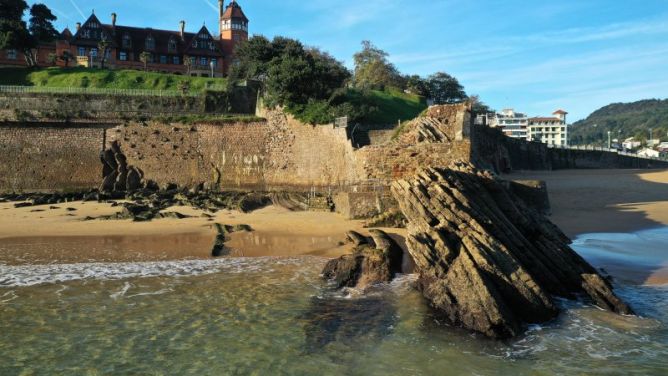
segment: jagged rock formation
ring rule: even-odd
[[[348,239],[354,246],[353,253],[328,262],[323,271],[323,277],[334,282],[337,288],[348,287],[364,288],[374,284],[391,281],[397,273],[401,272],[403,253],[402,249],[385,232],[378,230],[370,230],[371,238],[369,238],[351,230],[347,234]]]
[[[107,192],[115,192],[134,191],[144,187],[143,172],[139,169],[128,165],[126,156],[122,152],[118,141],[113,141],[109,149],[104,150],[101,154],[101,160],[103,164],[103,181],[100,187],[100,191]]]
[[[408,247],[420,275],[419,286],[425,297],[452,322],[494,338],[512,337],[521,333],[524,323],[544,322],[555,317],[559,312],[551,296],[572,298],[579,294],[586,294],[601,308],[624,314],[632,313],[631,309],[613,293],[611,285],[569,247],[570,240],[554,225],[536,211],[528,206],[488,172],[476,169],[471,164],[456,162],[447,169],[428,168],[420,171],[414,178],[394,182],[392,191],[409,223]]]

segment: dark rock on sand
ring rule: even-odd
[[[232,226],[230,225],[222,225],[218,223],[214,223],[217,231],[217,235],[212,248],[212,256],[217,257],[226,256],[230,254],[230,250],[224,246],[227,239],[226,235],[237,232],[249,232],[253,230],[249,225],[241,224]]]
[[[401,272],[403,254],[402,250],[385,232],[378,230],[371,230],[371,239],[351,230],[347,235],[349,240],[354,246],[353,253],[328,262],[322,272],[324,278],[334,282],[336,288],[349,287],[364,288],[374,284],[391,281],[397,273]]]
[[[447,169],[426,168],[412,178],[395,182],[392,187],[392,192],[409,222],[408,247],[419,274],[419,286],[424,296],[452,322],[494,338],[505,338],[520,335],[526,323],[539,323],[552,319],[559,313],[552,296],[571,298],[581,295],[589,296],[600,308],[623,314],[629,314],[633,311],[615,295],[610,284],[597,273],[595,269],[570,248],[570,240],[554,225],[536,210],[526,204],[487,171],[479,170],[466,163],[455,163]]]

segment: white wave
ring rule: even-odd
[[[16,266],[0,265],[0,288],[7,287],[21,287],[88,279],[117,280],[132,278],[142,278],[164,276],[171,276],[175,277],[211,274],[220,272],[231,273],[253,272],[270,270],[272,266],[279,265],[295,264],[303,262],[304,258],[281,258],[265,257],[263,258],[230,258],[210,260],[194,260],[122,263],[89,263],[46,265],[20,265]]]

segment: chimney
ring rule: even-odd
[[[81,28],[81,23],[79,22],[76,23],[76,27],[77,33]]]
[[[112,13],[111,16],[112,26],[115,27],[116,25],[117,18],[117,14],[116,13]]]
[[[222,16],[224,12],[225,9],[224,4],[224,0],[219,0],[219,8],[220,16]]]
[[[180,24],[180,34],[182,39],[184,38],[185,30],[185,25],[186,25],[185,21],[181,20],[179,24]]]

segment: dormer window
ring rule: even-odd
[[[152,36],[148,36],[145,41],[145,46],[146,50],[154,50],[155,48],[155,40]]]
[[[173,37],[169,39],[168,46],[168,51],[171,52],[176,52],[177,44],[176,45],[176,41]]]
[[[132,44],[131,38],[128,34],[124,34],[122,40],[122,44],[123,48],[131,48]]]
[[[93,29],[95,29],[99,28],[99,24],[97,22],[93,21],[89,23],[88,26],[89,27]]]

